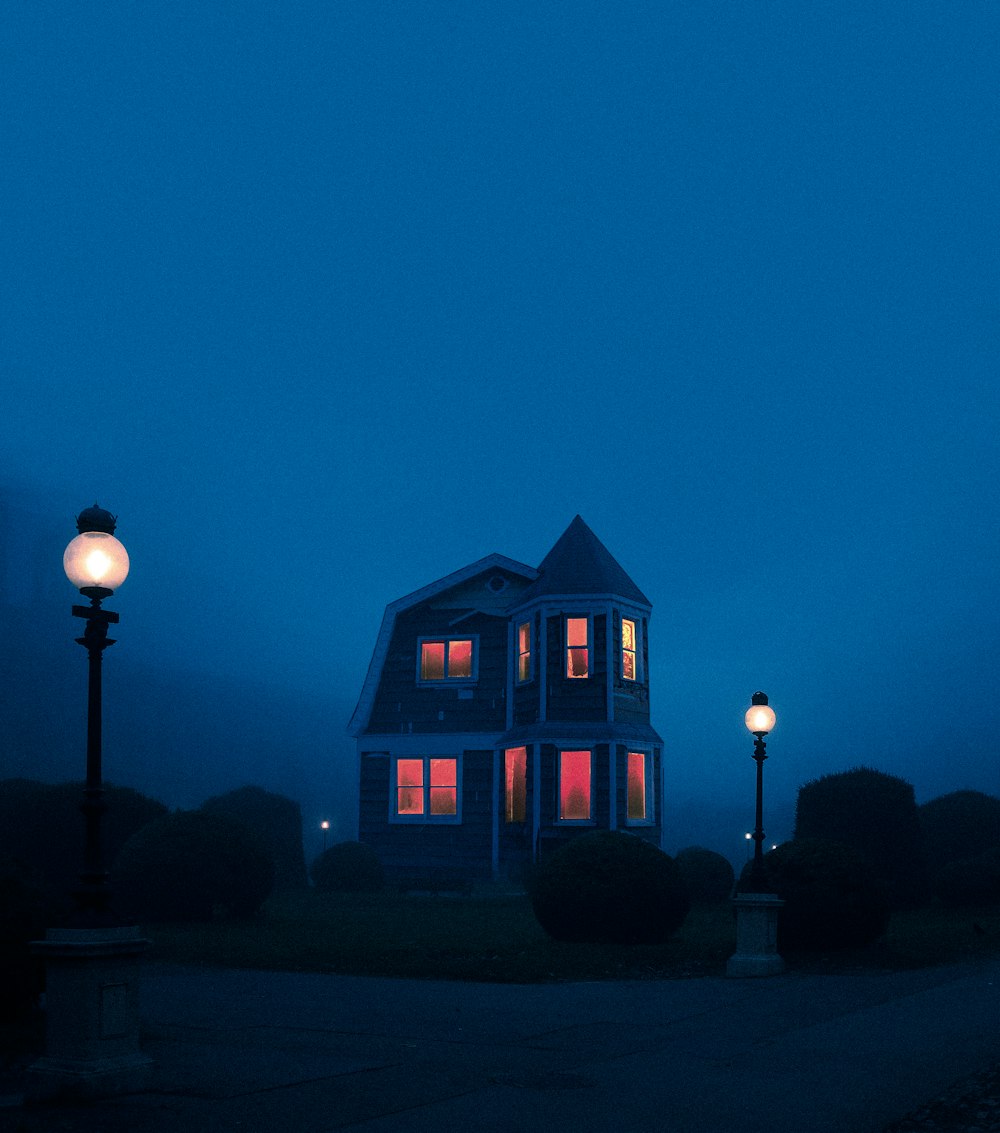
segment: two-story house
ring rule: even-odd
[[[367,676],[350,728],[358,743],[360,795],[359,838],[377,850],[390,882],[417,885],[440,877],[455,882],[502,877],[518,878],[527,865],[579,831],[594,828],[627,830],[661,845],[662,740],[650,725],[648,634],[651,604],[578,515],[536,569],[494,553],[387,606]]]

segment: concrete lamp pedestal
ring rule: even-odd
[[[779,911],[785,903],[775,895],[766,893],[739,893],[733,899],[737,922],[737,951],[728,961],[726,975],[732,977],[760,977],[781,974],[785,969],[785,963],[777,951],[777,924]]]
[[[33,949],[44,957],[46,968],[46,1054],[27,1070],[26,1097],[30,1100],[84,1099],[142,1090],[153,1062],[139,1050],[139,959],[150,942],[141,938],[138,926],[51,929]]]

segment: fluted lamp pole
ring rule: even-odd
[[[103,857],[101,822],[105,807],[102,773],[102,663],[104,650],[115,643],[108,635],[108,626],[119,622],[119,614],[101,607],[103,600],[111,596],[125,580],[129,571],[129,558],[125,547],[115,536],[116,518],[96,504],[80,513],[77,522],[78,534],[67,547],[62,561],[68,579],[91,603],[87,606],[73,605],[71,614],[87,621],[83,635],[75,640],[87,649],[89,659],[86,780],[82,808],[85,820],[84,864],[76,894],[77,906],[76,921],[81,924],[96,925],[110,923],[114,918],[110,910],[110,890]]]
[[[763,845],[765,837],[763,826],[763,764],[767,757],[765,736],[775,727],[776,717],[765,693],[758,691],[753,694],[750,707],[745,714],[745,722],[748,729],[754,736],[754,759],[756,763],[756,796],[755,829],[752,836],[754,843],[754,853],[749,882],[745,889],[750,892],[761,893],[768,891],[763,861]]]

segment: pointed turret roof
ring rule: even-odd
[[[578,514],[543,560],[539,567],[539,578],[522,596],[521,604],[548,595],[574,595],[579,594],[612,595],[647,606],[652,605]]]

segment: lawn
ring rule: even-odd
[[[148,925],[151,961],[263,969],[508,982],[689,977],[721,974],[736,945],[733,912],[728,904],[694,908],[677,934],[664,945],[629,947],[551,942],[535,921],[527,898],[518,894],[486,894],[467,898],[385,894],[358,896],[301,891],[273,897],[257,917],[247,921],[216,921],[204,925]],[[895,914],[885,937],[870,948],[851,952],[786,957],[790,967],[808,970],[879,970],[926,966],[1000,951],[1000,909],[952,911],[934,908]]]

